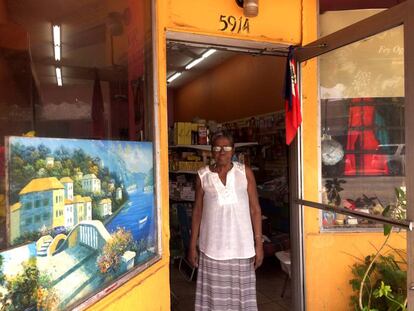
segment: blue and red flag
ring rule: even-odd
[[[296,62],[293,56],[293,47],[290,47],[287,59],[287,62],[285,78],[285,118],[286,140],[286,144],[290,145],[296,135],[298,129],[302,122],[300,98],[298,90],[297,70],[296,66]]]

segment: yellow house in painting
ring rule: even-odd
[[[85,214],[85,209],[86,211],[85,204],[85,200],[82,196],[78,195],[76,195],[73,202],[74,204],[74,211],[75,215],[74,216],[75,224],[76,224],[86,219]]]
[[[49,177],[45,178],[39,178],[31,180],[19,193],[20,198],[19,200],[20,208],[15,204],[16,211],[19,210],[19,217],[17,222],[19,225],[19,235],[30,232],[38,231],[42,228],[46,228],[50,229],[55,227],[64,226],[64,187],[58,179],[54,177]]]
[[[17,203],[16,203],[11,206],[10,215],[10,241],[14,241],[20,234],[20,213],[21,203],[19,202]]]

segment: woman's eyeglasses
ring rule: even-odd
[[[221,152],[223,149],[225,152],[229,152],[233,150],[233,147],[231,146],[213,146],[212,149],[215,152]]]

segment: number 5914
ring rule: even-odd
[[[249,23],[249,19],[242,16],[241,15],[238,19],[234,16],[232,16],[220,15],[220,31],[229,31],[235,33],[245,32],[249,33],[250,29]]]

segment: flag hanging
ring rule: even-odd
[[[293,48],[292,45],[289,49],[286,68],[285,83],[285,118],[286,140],[286,144],[290,145],[296,135],[298,127],[300,126],[302,121],[300,97],[298,91],[298,86],[296,66],[296,62],[293,56]]]

